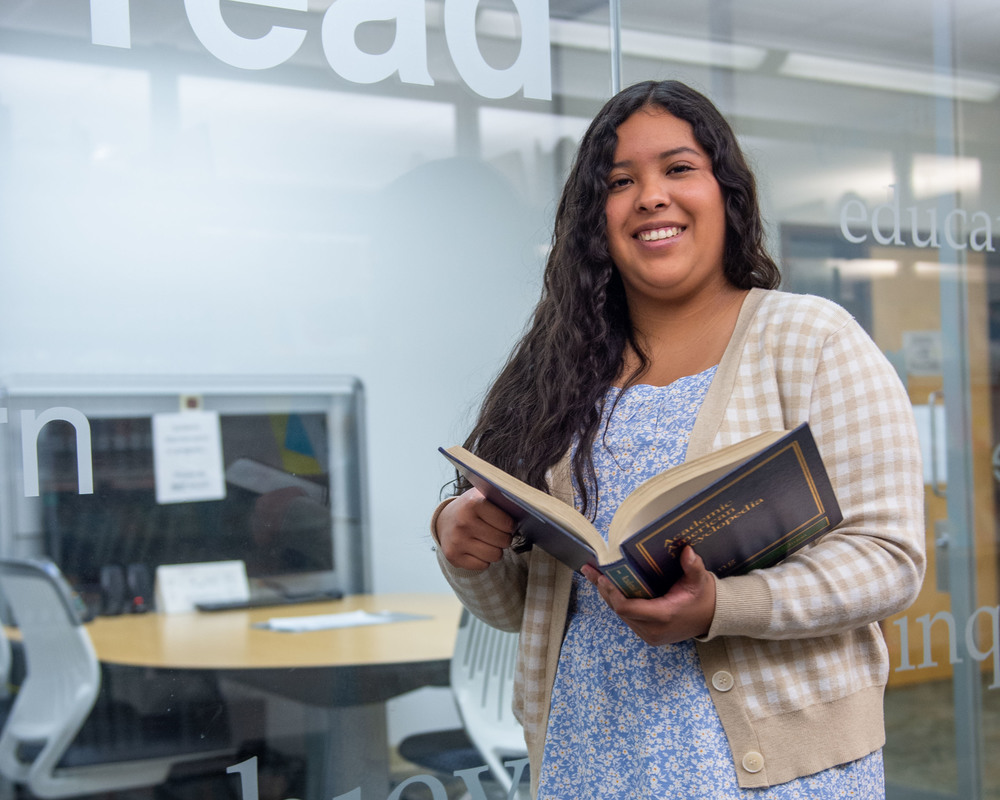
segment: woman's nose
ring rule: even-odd
[[[637,196],[637,207],[642,210],[649,211],[666,207],[671,203],[670,194],[666,186],[660,181],[644,181],[640,186],[640,190]]]

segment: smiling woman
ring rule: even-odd
[[[488,461],[588,513],[604,537],[618,504],[645,479],[686,460],[765,431],[810,423],[845,515],[842,524],[819,541],[773,566],[738,577],[716,578],[690,546],[681,556],[685,576],[659,599],[627,599],[590,565],[576,575],[542,551],[513,548],[513,519],[465,484],[438,508],[432,523],[443,571],[467,607],[494,626],[521,632],[517,700],[531,758],[534,788],[543,798],[634,797],[792,798],[806,795],[884,797],[882,696],[888,661],[878,621],[909,606],[920,586],[924,563],[919,445],[907,396],[892,366],[845,310],[823,299],[775,291],[779,272],[764,248],[754,180],[730,127],[709,100],[681,83],[641,83],[612,98],[588,128],[560,201],[543,294],[531,326],[488,395],[466,446]],[[843,376],[850,373],[851,393],[845,395]]]

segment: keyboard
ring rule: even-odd
[[[234,610],[244,610],[269,607],[276,607],[339,599],[343,597],[343,592],[333,590],[326,592],[321,592],[297,595],[262,597],[252,597],[244,600],[203,602],[194,604],[198,611],[205,612],[214,612]]]

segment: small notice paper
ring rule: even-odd
[[[213,411],[155,414],[152,419],[154,472],[157,503],[162,504],[225,499],[225,491],[221,431],[218,413]]]
[[[156,599],[157,609],[166,614],[195,611],[197,603],[246,601],[249,597],[249,585],[244,561],[239,560],[171,565],[162,565],[156,569]]]
[[[273,618],[263,623],[259,623],[254,627],[284,632],[300,632],[381,624],[429,618],[425,615],[398,612],[382,611],[374,613],[362,610],[328,614]]]

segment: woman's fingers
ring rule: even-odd
[[[470,489],[449,504],[439,515],[436,530],[441,547],[446,559],[454,566],[466,569],[481,570],[502,559],[504,549],[510,546],[516,525],[511,517],[484,497],[477,489]]]
[[[714,618],[715,604],[715,577],[705,569],[702,559],[690,548],[685,548],[680,558],[685,575],[664,595],[653,599],[627,598],[605,577],[589,566],[583,568],[583,574],[592,583],[609,606],[638,636],[651,645],[663,645],[707,634]]]

